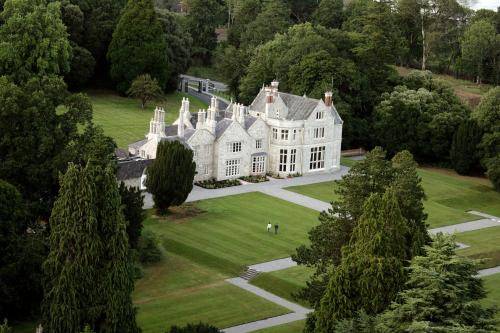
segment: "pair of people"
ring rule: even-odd
[[[270,232],[272,228],[272,224],[269,222],[268,221],[267,228],[267,232]],[[274,225],[275,234],[279,233],[278,232],[279,225],[277,224]]]

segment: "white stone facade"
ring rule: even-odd
[[[144,140],[129,145],[129,153],[145,159],[155,159],[157,144],[163,140],[179,140],[193,150],[197,168],[196,181],[211,179],[223,180],[252,175],[262,175],[269,172],[283,177],[293,174],[306,174],[316,172],[329,172],[339,169],[342,137],[342,122],[332,102],[332,93],[326,92],[324,101],[278,92],[278,82],[273,81],[270,87],[263,88],[249,106],[232,103],[224,110],[217,110],[217,98],[212,98],[210,107],[206,110],[200,110],[195,117],[189,112],[189,99],[183,99],[178,118],[171,126],[165,126],[163,109],[157,108],[150,124],[150,129]]]

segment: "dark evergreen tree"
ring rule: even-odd
[[[494,318],[495,310],[482,306],[481,301],[486,295],[481,278],[477,276],[477,263],[465,257],[456,255],[456,245],[453,238],[449,236],[437,235],[431,246],[426,247],[424,255],[415,257],[409,268],[409,275],[404,290],[400,292],[397,299],[386,313],[380,316],[379,332],[392,332],[397,333],[410,332],[429,332],[433,333],[442,332],[496,332]]]
[[[193,40],[192,56],[199,61],[201,61],[206,64],[210,63],[212,53],[215,49],[217,44],[217,37],[215,31],[218,25],[218,17],[223,8],[219,0],[186,0],[188,11],[185,24],[187,30],[190,34]]]
[[[315,315],[317,319],[315,333],[331,333],[340,320],[356,317],[359,311],[363,310],[369,315],[379,314],[388,307],[402,287],[405,281],[404,267],[403,263],[406,256],[406,222],[400,210],[396,191],[392,188],[388,188],[384,195],[372,194],[364,206],[363,213],[348,245],[343,250],[343,257],[341,263],[332,271],[330,281],[321,301],[321,306]]]
[[[165,214],[170,206],[182,204],[187,198],[193,187],[193,181],[196,170],[196,166],[193,160],[193,152],[178,141],[163,141],[158,144],[156,158],[147,170],[147,175],[146,186],[148,190],[153,196],[155,207],[160,214]]]
[[[174,14],[166,10],[158,10],[157,13],[165,34],[167,46],[167,55],[169,74],[169,78],[165,89],[169,91],[177,88],[178,80],[178,75],[184,73],[188,70],[191,60],[191,49],[193,40],[190,35],[182,24],[179,15]]]
[[[127,187],[122,181],[120,184],[119,190],[121,197],[121,201],[124,206],[123,211],[125,219],[127,222],[127,231],[130,248],[136,249],[140,237],[143,226],[143,221],[146,216],[143,206],[144,195],[142,193],[137,187]]]
[[[500,192],[500,155],[499,153],[496,157],[490,158],[488,159],[486,163],[487,171],[486,173],[493,186],[496,190],[496,191]]]
[[[72,4],[77,5],[83,14],[83,22],[82,33],[78,35],[78,39],[74,41],[81,47],[89,51],[92,55],[95,61],[94,76],[94,81],[106,85],[109,80],[110,65],[106,57],[111,39],[122,10],[126,4],[126,0],[70,0]],[[74,32],[70,30],[70,37],[73,41]]]
[[[475,120],[466,120],[461,123],[454,134],[450,153],[450,157],[454,168],[459,174],[469,174],[479,163],[479,157],[477,153],[477,147],[480,142],[482,137],[482,133]]]
[[[409,260],[416,255],[421,255],[425,245],[429,244],[431,240],[427,230],[427,225],[426,223],[427,215],[424,210],[424,201],[426,197],[422,184],[422,180],[417,171],[418,166],[410,152],[406,151],[402,151],[394,156],[391,161],[394,172],[394,178],[391,185],[398,194],[398,201],[402,214],[406,221],[407,226],[406,243],[408,245],[406,259]]]
[[[385,160],[385,153],[381,148],[376,148],[366,155],[366,159],[355,164],[344,178],[337,182],[337,186],[334,190],[338,197],[336,201],[332,202],[332,208],[320,214],[320,224],[309,231],[310,244],[306,246],[300,246],[293,258],[297,263],[315,268],[315,272],[307,283],[305,288],[300,291],[297,296],[308,301],[316,310],[328,282],[330,269],[340,264],[343,257],[342,247],[347,245],[356,226],[363,212],[362,208],[368,197],[375,193],[383,194],[390,186],[396,191],[399,205],[406,225],[405,243],[406,259],[408,260],[421,253],[423,245],[428,244],[430,239],[427,233],[425,221],[427,216],[424,212],[423,201],[425,197],[416,168],[416,164],[408,151],[397,154],[392,161]]]
[[[110,73],[111,77],[116,84],[117,90],[124,94],[129,89],[132,82],[136,77],[142,74],[149,74],[159,82],[161,88],[164,89],[169,78],[169,70],[167,56],[167,46],[164,32],[154,8],[153,0],[129,0],[125,7],[114,32],[112,40],[109,46],[108,59],[111,65]]]
[[[44,329],[54,333],[79,333],[87,324],[98,333],[140,332],[135,320],[135,310],[132,305],[131,296],[133,289],[133,273],[129,258],[129,248],[126,231],[126,223],[123,216],[119,191],[113,170],[89,163],[84,167],[70,165],[66,173],[61,179],[61,188],[50,218],[51,231],[50,238],[50,252],[44,264],[44,285],[45,293],[42,308]]]

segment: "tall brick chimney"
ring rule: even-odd
[[[327,107],[331,107],[333,102],[332,99],[332,95],[333,95],[331,91],[327,91],[329,92],[325,92],[325,95],[324,102]]]

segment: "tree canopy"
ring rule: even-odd
[[[193,152],[178,141],[161,141],[157,147],[156,158],[153,162],[147,169],[146,187],[153,197],[155,207],[161,214],[165,214],[170,206],[182,204],[187,198],[193,187],[193,181],[196,170],[196,166],[193,160]]]
[[[49,2],[45,0],[7,0],[1,13],[0,38],[0,75],[6,75],[18,82],[27,81],[34,75],[62,75],[70,70],[71,49],[66,28],[61,19],[60,2]]]
[[[169,73],[167,55],[167,46],[165,36],[161,22],[158,19],[152,0],[129,0],[123,11],[121,16],[113,33],[113,37],[109,46],[108,57],[111,64],[110,73],[118,91],[124,93],[129,89],[132,82],[138,75],[145,74],[150,74],[153,78],[157,79],[161,88],[164,89],[169,78]]]

